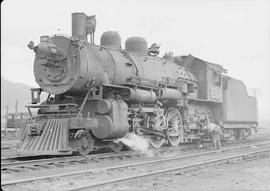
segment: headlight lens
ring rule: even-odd
[[[57,53],[57,49],[53,47],[52,46],[50,50],[52,54],[53,53],[56,54]]]
[[[49,42],[49,36],[45,35],[47,36],[41,36],[40,38],[40,42]]]

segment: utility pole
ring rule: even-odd
[[[255,98],[256,96],[256,88],[253,88],[253,94]]]
[[[16,100],[15,105],[15,115],[17,118],[18,108],[18,100]]]
[[[5,117],[8,118],[9,108],[9,103],[5,106],[6,110],[6,114]]]
[[[9,103],[5,106],[6,110],[6,116],[5,114],[6,119],[5,132],[6,134],[7,128],[8,115],[9,111]]]
[[[261,94],[261,89],[259,88],[251,88],[249,89],[251,94],[256,98]]]

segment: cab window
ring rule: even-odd
[[[221,86],[221,75],[215,71],[213,69],[212,72],[212,84],[219,87]]]

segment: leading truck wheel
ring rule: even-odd
[[[177,108],[173,108],[173,106],[171,109],[170,107],[166,113],[166,118],[168,126],[167,134],[168,138],[168,141],[171,146],[178,146],[181,140],[182,142],[183,140],[183,128],[181,115]]]
[[[93,152],[94,146],[94,139],[93,139],[91,134],[89,132],[82,130],[81,130],[76,133],[75,138],[79,139],[78,140],[78,144],[77,155],[79,155],[83,156],[88,155],[92,150]]]

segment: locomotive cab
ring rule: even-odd
[[[194,73],[198,80],[198,88],[199,90],[198,95],[198,99],[209,101],[218,102],[222,102],[222,73],[226,73],[228,71],[221,66],[222,65],[215,64],[202,60],[191,55],[187,55],[189,56],[182,56],[183,61],[186,67],[189,67]]]

